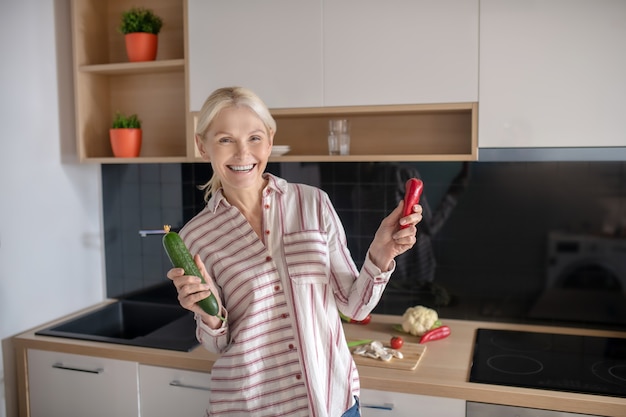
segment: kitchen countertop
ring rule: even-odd
[[[474,383],[468,383],[476,328],[485,328],[549,332],[553,333],[626,338],[626,331],[613,331],[503,323],[445,319],[441,320],[451,328],[451,335],[445,339],[428,343],[426,352],[416,369],[412,371],[366,366],[359,366],[362,388],[455,398],[471,401],[617,417],[626,416],[626,398],[592,395]],[[35,335],[36,331],[99,307],[108,302],[98,305],[28,331],[12,338],[16,354],[17,377],[20,410],[24,410],[27,399],[26,360],[27,349],[48,350],[138,362],[144,364],[209,372],[217,356],[199,346],[189,352],[181,352]],[[401,322],[400,316],[374,314],[369,325],[344,324],[347,339],[375,339],[386,341],[394,334],[400,334],[392,329],[392,325]],[[405,342],[417,342],[419,338],[404,334]]]

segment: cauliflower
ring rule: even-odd
[[[438,314],[435,310],[419,305],[414,307],[408,307],[402,317],[402,327],[404,331],[415,336],[421,336],[433,327],[438,319]]]

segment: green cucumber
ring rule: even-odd
[[[204,284],[205,282],[203,276],[196,265],[188,249],[180,237],[176,232],[171,231],[169,226],[164,227],[166,232],[163,238],[163,246],[173,266],[184,269],[186,275],[191,275],[199,277]],[[219,318],[224,322],[224,318],[219,315],[219,306],[214,295],[212,293],[206,298],[196,303],[208,314]]]

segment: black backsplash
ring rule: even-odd
[[[443,317],[493,321],[513,321],[618,328],[626,327],[626,162],[517,162],[513,163],[473,162],[469,164],[469,181],[440,229],[432,234],[432,246],[437,265],[433,283],[418,270],[415,248],[398,262],[398,269],[375,312],[401,315],[408,306],[423,304],[437,308]],[[211,177],[210,164],[181,164],[102,165],[107,288],[107,296],[114,297],[166,282],[165,274],[170,265],[161,245],[160,236],[140,237],[139,230],[161,228],[164,223],[179,228],[204,206],[203,192],[196,187]],[[404,174],[418,172],[425,184],[425,200],[436,218],[452,182],[463,167],[462,162],[422,162],[418,163],[270,163],[267,170],[294,182],[302,182],[318,186],[329,194],[345,227],[350,249],[357,265],[361,265],[371,239],[381,220],[396,206]],[[563,234],[562,248],[571,248],[553,255],[550,237],[554,232]],[[562,271],[568,273],[568,267],[582,272],[569,271],[570,281],[552,277]],[[429,232],[427,223],[418,228],[423,235]],[[576,255],[572,250],[588,251],[589,256]]]

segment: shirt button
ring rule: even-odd
[[[267,262],[269,262],[273,259],[272,258],[271,256],[267,256],[266,259]]]
[[[270,205],[269,204],[265,204],[264,207],[265,209],[269,209],[270,207]]]
[[[289,344],[289,346],[288,346],[290,350],[293,350],[294,349],[294,345],[293,344]]]
[[[283,313],[281,316],[286,319],[288,316],[288,314],[287,313]]]
[[[266,230],[265,233],[267,235],[271,234],[270,233],[270,230]]]
[[[276,285],[274,288],[275,291],[279,291],[280,290],[280,286]]]
[[[302,374],[297,374],[296,377],[297,380],[300,380],[302,376],[300,375]]]

